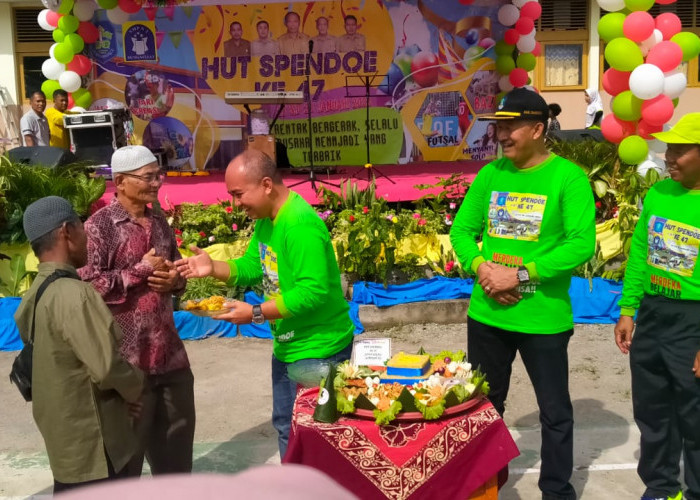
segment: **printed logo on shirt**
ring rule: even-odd
[[[651,274],[650,279],[650,288],[653,293],[674,299],[681,299],[681,283],[669,278]]]
[[[494,252],[492,256],[492,262],[511,268],[523,266],[523,259],[521,256],[505,254],[496,252]],[[522,294],[526,294],[535,293],[537,290],[537,283],[533,282],[528,282],[530,283],[518,285],[518,291]]]
[[[277,337],[277,341],[283,343],[291,341],[294,337],[295,335],[295,331],[293,330],[288,332],[287,332],[278,336]]]
[[[269,246],[263,243],[259,243],[259,250],[263,273],[262,287],[263,287],[264,296],[268,298],[276,298],[280,296],[280,294],[277,255]]]
[[[652,267],[683,276],[689,277],[693,275],[694,268],[697,261],[700,245],[700,229],[689,225],[660,217],[652,216],[649,221],[648,228],[648,252],[647,263]]]
[[[494,191],[491,195],[488,218],[488,235],[497,238],[511,239],[529,241],[538,241],[547,199],[547,196],[527,193],[503,192]]]

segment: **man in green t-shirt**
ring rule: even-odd
[[[698,260],[700,249],[700,113],[691,113],[684,116],[670,131],[651,135],[668,144],[666,163],[671,178],[657,183],[649,190],[633,236],[620,303],[621,315],[615,329],[615,340],[620,350],[630,356],[634,418],[640,430],[641,438],[638,473],[647,488],[642,499],[673,498],[700,499],[700,266]],[[680,494],[679,465],[681,454],[684,458],[686,493]],[[634,317],[638,310],[636,329]]]
[[[573,316],[568,291],[573,270],[592,256],[595,248],[595,218],[592,191],[585,173],[576,165],[547,151],[544,143],[549,111],[545,100],[535,92],[517,88],[505,96],[496,114],[482,119],[496,120],[497,138],[503,150],[503,157],[486,165],[475,178],[455,219],[450,235],[454,249],[463,267],[472,271],[479,278],[470,301],[468,316],[468,360],[475,366],[482,366],[491,387],[489,398],[499,413],[504,413],[513,360],[519,351],[536,393],[542,426],[541,471],[539,483],[543,498],[560,499],[576,499],[576,494],[570,482],[573,466],[573,414],[568,385],[568,343],[573,331]],[[499,478],[503,482],[507,476],[507,468]]]
[[[241,258],[227,261],[213,261],[206,252],[194,247],[195,256],[174,263],[185,278],[212,276],[230,284],[245,286],[262,283],[266,301],[259,306],[237,301],[224,304],[230,311],[216,318],[239,324],[261,324],[270,319],[274,339],[272,365],[273,411],[272,421],[279,434],[280,456],[284,457],[288,440],[294,401],[299,377],[316,375],[316,380],[307,380],[317,384],[321,378],[318,374],[329,361],[337,362],[349,359],[352,349],[354,326],[349,315],[349,307],[343,296],[339,270],[328,230],[314,209],[300,196],[285,186],[273,160],[260,151],[250,149],[232,160],[226,171],[226,187],[235,204],[256,220],[254,231],[245,254]]]

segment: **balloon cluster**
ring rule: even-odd
[[[37,19],[39,26],[46,31],[51,31],[54,42],[49,51],[49,57],[42,65],[42,73],[48,79],[42,83],[41,89],[48,96],[52,96],[55,90],[62,89],[69,93],[69,109],[76,106],[87,109],[92,101],[91,93],[82,87],[82,78],[90,73],[92,66],[90,59],[82,54],[86,44],[95,43],[99,37],[99,30],[92,21],[95,10],[99,7],[107,10],[107,16],[112,24],[122,24],[129,20],[129,15],[141,9],[141,5],[132,0],[98,0],[96,5],[93,0],[62,0],[56,8],[48,2],[44,5],[53,7],[41,10]]]
[[[598,26],[599,35],[606,43],[605,58],[610,67],[604,74],[602,82],[604,90],[613,97],[612,108],[613,114],[606,115],[601,124],[601,131],[608,141],[619,144],[618,154],[621,160],[629,164],[640,164],[640,169],[645,169],[645,164],[654,161],[654,155],[649,154],[650,150],[660,152],[664,150],[650,134],[662,131],[664,126],[672,117],[679,98],[687,86],[687,78],[679,68],[682,63],[700,55],[700,38],[692,32],[682,32],[681,20],[673,13],[662,13],[655,18],[647,12],[655,4],[654,0],[597,0],[600,7],[609,12],[602,17]],[[677,0],[655,0],[659,4],[671,4]]]
[[[535,39],[535,21],[541,16],[542,8],[537,0],[512,0],[512,3],[501,6],[497,15],[499,23],[510,28],[505,31],[504,38],[496,43],[495,49],[496,55],[496,68],[501,77],[499,81],[499,87],[502,93],[508,92],[513,89],[526,86],[529,82],[528,72],[534,70],[536,63],[536,58],[541,52],[540,44]]]

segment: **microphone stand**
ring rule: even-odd
[[[317,193],[317,182],[329,185],[335,187],[340,187],[339,185],[322,179],[318,179],[315,174],[315,169],[313,155],[312,111],[312,100],[310,88],[310,60],[313,49],[314,41],[310,39],[305,63],[306,81],[307,115],[308,121],[309,157],[309,178],[290,185],[289,188],[309,182],[310,182],[312,189]]]

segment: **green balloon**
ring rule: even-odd
[[[649,151],[647,142],[641,137],[636,135],[632,135],[623,139],[618,148],[618,155],[623,162],[634,165],[638,164],[645,160]]]
[[[529,53],[520,53],[517,58],[516,63],[518,68],[525,69],[527,71],[531,71],[535,68],[536,64],[536,58],[533,54]]]
[[[64,41],[65,37],[65,34],[61,29],[57,28],[53,30],[52,35],[53,38],[56,43],[60,43]]]
[[[679,102],[679,97],[676,98],[672,100],[672,102],[675,109],[678,106]]]
[[[501,92],[496,95],[496,102],[499,103],[503,100],[507,93],[508,92]]]
[[[74,53],[70,45],[66,42],[62,42],[57,44],[54,50],[54,58],[59,62],[65,64],[69,63],[74,57]]]
[[[118,4],[118,0],[98,0],[98,5],[102,8],[108,10],[113,8],[117,6]]]
[[[74,54],[79,54],[84,48],[84,42],[81,36],[75,33],[72,33],[65,36],[65,43],[69,45]]]
[[[683,61],[685,62],[695,58],[700,54],[700,37],[694,33],[690,32],[679,32],[671,38],[671,41],[676,43],[681,47],[683,54]]]
[[[41,84],[41,89],[47,97],[53,96],[53,92],[61,88],[59,82],[56,80],[46,80]]]
[[[496,68],[498,72],[502,75],[508,75],[515,67],[515,62],[511,56],[500,56],[496,58]]]
[[[503,40],[501,40],[496,43],[494,50],[497,56],[511,56],[515,48],[515,45],[508,44]]]
[[[75,105],[88,109],[92,102],[92,97],[90,92],[85,89],[81,88],[72,93],[72,95]]]
[[[71,13],[72,10],[74,5],[74,0],[62,0],[58,9],[57,12],[64,15]]]
[[[626,16],[619,12],[613,12],[605,15],[601,18],[598,24],[598,32],[600,36],[604,41],[609,42],[616,38],[624,37],[623,26]]]
[[[614,97],[612,104],[613,113],[620,119],[626,121],[635,121],[641,119],[641,108],[643,101],[635,96],[632,92],[628,90],[621,93]]]
[[[74,33],[78,29],[79,25],[79,20],[75,16],[71,15],[66,15],[59,18],[58,23],[58,28],[62,30],[65,34]]]
[[[605,59],[615,70],[626,72],[631,72],[638,66],[644,63],[644,58],[638,45],[633,41],[626,38],[615,38],[606,45],[605,52]]]
[[[627,9],[631,11],[648,11],[654,4],[656,0],[624,0]]]

